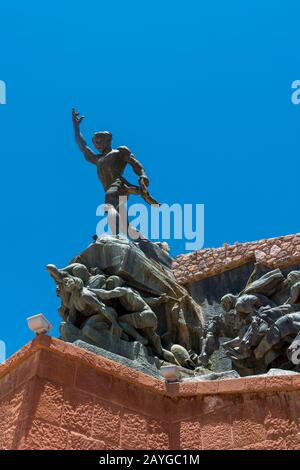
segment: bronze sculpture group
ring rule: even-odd
[[[228,313],[233,312],[234,317],[240,321],[240,328],[237,336],[223,343],[226,353],[231,359],[235,368],[243,375],[248,375],[252,373],[264,373],[270,368],[292,369],[298,371],[298,361],[295,347],[300,338],[300,271],[291,271],[286,278],[278,268],[256,277],[260,266],[257,264],[243,291],[237,295],[227,294],[221,298],[221,303],[224,313],[212,318],[206,328],[200,357],[203,364],[207,365],[211,356],[220,346],[219,339],[223,334],[226,325]],[[291,358],[291,351],[295,353]]]
[[[95,239],[95,243],[66,267],[59,269],[54,265],[48,265],[47,269],[57,286],[57,294],[62,302],[58,310],[61,318],[60,333],[63,340],[73,342],[80,340],[91,345],[98,346],[118,344],[115,350],[121,355],[128,353],[126,347],[136,343],[144,347],[150,358],[158,358],[160,362],[176,364],[203,374],[210,371],[212,355],[221,348],[220,337],[228,338],[221,344],[226,354],[231,359],[233,368],[241,375],[265,373],[271,368],[283,368],[298,371],[298,352],[300,341],[300,271],[292,271],[286,277],[278,268],[263,273],[257,264],[244,289],[238,294],[226,294],[219,300],[224,313],[215,315],[204,325],[201,308],[183,287],[178,284],[168,269],[146,256],[133,241],[144,236],[129,225],[125,205],[130,194],[140,195],[148,204],[158,206],[158,202],[148,193],[149,180],[143,167],[127,147],[112,148],[112,134],[108,132],[98,132],[94,134],[93,143],[98,152],[91,151],[81,133],[80,127],[83,117],[73,109],[72,117],[76,141],[87,161],[96,165],[98,176],[105,192],[105,206],[112,235],[109,239]],[[139,185],[131,184],[122,176],[128,164],[139,178]],[[126,243],[119,236],[123,232],[132,240]],[[166,254],[163,242],[155,248]],[[139,361],[139,355],[133,347],[134,354]],[[106,338],[112,341],[107,345]]]
[[[175,361],[172,353],[162,348],[160,337],[156,332],[157,326],[157,318],[152,308],[167,301],[169,297],[164,294],[157,298],[153,297],[143,297],[137,290],[125,285],[124,280],[119,276],[107,276],[103,273],[94,275],[83,264],[75,263],[59,270],[55,265],[48,265],[47,270],[57,284],[57,292],[62,302],[59,312],[62,318],[61,333],[66,340],[77,335],[84,339],[96,345],[100,343],[99,332],[104,330],[125,340],[135,340],[144,345],[149,344],[155,354],[167,361]],[[122,310],[122,314],[117,313]]]
[[[150,205],[158,206],[159,204],[150,194],[148,188],[149,180],[143,167],[140,163],[126,146],[121,146],[116,149],[112,149],[112,134],[106,131],[95,133],[92,140],[94,145],[98,152],[94,152],[87,144],[83,136],[80,131],[80,125],[84,117],[79,115],[80,114],[73,108],[72,115],[75,139],[86,160],[97,166],[97,174],[105,192],[105,204],[109,225],[113,234],[118,234],[121,232],[128,234],[134,239],[143,238],[142,234],[136,231],[128,222],[125,206],[129,195],[139,195]],[[128,164],[139,178],[139,185],[135,185],[127,181],[123,174]]]

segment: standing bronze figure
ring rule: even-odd
[[[114,235],[125,229],[127,233],[133,234],[133,239],[138,234],[137,238],[141,237],[141,234],[128,224],[126,214],[126,227],[122,226],[120,218],[121,212],[124,207],[130,194],[139,195],[150,205],[160,205],[150,194],[148,190],[149,180],[143,167],[127,147],[123,146],[113,149],[112,146],[112,134],[109,132],[96,132],[92,140],[95,147],[100,153],[95,153],[88,146],[83,136],[80,131],[80,125],[84,117],[79,114],[74,108],[72,111],[72,117],[76,141],[86,160],[91,163],[97,165],[97,173],[105,192],[105,201],[109,224]],[[123,174],[127,165],[130,165],[139,178],[139,185],[133,185],[124,178]]]

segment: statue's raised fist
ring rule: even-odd
[[[74,125],[80,125],[80,124],[84,118],[84,116],[80,116],[80,113],[75,110],[75,108],[72,108],[72,118]]]

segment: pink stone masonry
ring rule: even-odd
[[[173,272],[178,282],[183,285],[210,277],[238,267],[249,262],[258,262],[268,267],[273,268],[277,267],[283,268],[295,265],[300,263],[300,233],[297,234],[245,243],[236,243],[233,245],[224,244],[221,248],[208,248],[187,254],[178,255],[173,264]]]

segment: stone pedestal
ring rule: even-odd
[[[168,384],[162,379],[154,377],[78,347],[50,337],[39,336],[0,366],[0,449],[235,449],[300,449],[300,375],[264,376],[210,381],[189,381]]]

